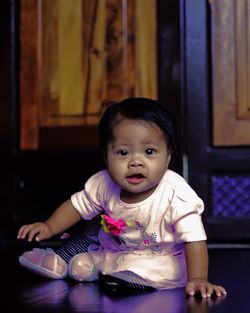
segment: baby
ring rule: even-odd
[[[45,221],[22,226],[18,232],[17,238],[40,241],[61,233],[82,219],[89,220],[100,215],[100,229],[97,237],[89,236],[83,232],[65,242],[64,247],[53,249],[34,249],[23,254],[18,260],[24,267],[46,277],[59,279],[68,276],[79,281],[89,281],[108,278],[125,287],[138,288],[167,289],[185,287],[186,293],[191,296],[200,293],[202,297],[210,297],[213,293],[219,297],[227,293],[223,287],[208,282],[208,256],[206,244],[206,236],[202,222],[201,215],[204,209],[202,201],[182,177],[168,168],[171,158],[175,152],[175,139],[174,118],[168,107],[155,100],[144,98],[129,98],[120,102],[110,104],[100,120],[99,129],[100,144],[107,168],[90,177],[83,190],[75,193],[65,202]]]

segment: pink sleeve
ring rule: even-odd
[[[189,186],[183,190],[181,197],[176,194],[172,202],[172,211],[173,209],[172,218],[172,223],[175,233],[176,243],[186,242],[201,241],[207,239],[204,227],[202,221],[201,215],[204,210],[204,206],[203,202]]]

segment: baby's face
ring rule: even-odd
[[[163,132],[157,125],[148,123],[141,120],[123,119],[113,128],[113,136],[114,140],[108,144],[107,155],[107,164],[110,175],[115,182],[121,187],[121,198],[124,202],[133,203],[141,201],[145,199],[153,193],[165,172],[168,166],[170,159],[170,154],[168,151],[166,140]]]

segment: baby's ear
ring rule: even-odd
[[[102,151],[102,157],[105,164],[107,167],[107,152],[103,150]]]
[[[169,153],[167,159],[167,167],[168,167],[171,160],[171,153]]]

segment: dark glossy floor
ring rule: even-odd
[[[147,294],[142,295],[118,296],[100,290],[98,283],[77,283],[69,279],[63,280],[51,280],[37,276],[20,267],[17,260],[19,255],[26,249],[32,248],[20,244],[15,239],[13,235],[9,236],[0,232],[1,272],[1,294],[0,313],[19,312],[31,313],[40,312],[47,313],[51,312],[56,313],[76,312],[125,313],[135,313],[139,312],[148,313],[200,313],[217,312],[242,313],[249,312],[250,304],[250,298],[249,294],[250,286],[250,251],[247,247],[239,249],[213,249],[209,249],[210,261],[210,280],[226,286],[228,294],[225,298],[216,299],[202,300],[198,298],[187,298],[182,289],[161,291],[157,291]]]

